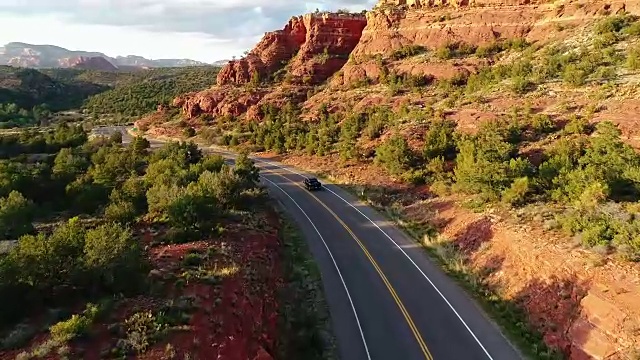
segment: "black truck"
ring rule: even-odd
[[[322,188],[322,184],[315,178],[306,178],[304,181],[304,185],[307,190],[311,191],[315,190],[319,190]]]

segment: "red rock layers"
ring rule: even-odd
[[[609,2],[568,2],[561,5],[545,0],[382,0],[373,11],[367,12],[367,26],[363,32],[361,40],[351,54],[352,60],[343,69],[344,75],[333,80],[333,85],[348,85],[366,78],[377,80],[379,72],[379,68],[372,59],[376,54],[389,55],[395,50],[408,45],[420,45],[432,50],[448,43],[463,42],[475,45],[482,45],[502,39],[525,38],[530,41],[548,41],[558,34],[557,25],[577,25],[586,23],[596,17],[609,14],[615,14],[625,11],[638,14],[640,10],[640,2],[636,0],[628,1],[616,0]],[[422,65],[411,71],[415,75],[420,73],[438,78],[449,76],[462,66],[469,69],[468,64],[432,63]],[[389,67],[399,72],[403,71],[393,64]]]
[[[255,75],[261,81],[266,80],[275,72],[286,67],[289,71],[288,79],[294,82],[318,83],[325,80],[346,63],[349,55],[359,42],[363,30],[366,25],[366,19],[363,15],[343,14],[308,14],[301,17],[293,17],[283,30],[267,33],[258,44],[245,58],[231,62],[220,71],[217,80],[218,85],[237,84],[249,83]]]
[[[288,101],[300,102],[305,99],[309,85],[322,83],[343,67],[352,51],[358,44],[366,24],[366,16],[358,14],[333,14],[321,13],[292,18],[283,30],[267,33],[252,51],[243,59],[232,61],[221,70],[217,78],[217,87],[203,92],[182,95],[174,100],[173,106],[182,107],[184,113],[189,119],[204,114],[216,116],[237,116],[247,113],[250,118],[260,118],[259,107],[264,103],[283,105]],[[234,87],[252,82],[255,77],[261,82],[281,83],[277,87],[248,89]],[[282,78],[274,79],[275,72],[280,72]]]
[[[359,42],[366,24],[366,19],[363,15],[343,14],[307,14],[303,18],[307,32],[305,41],[298,54],[293,60],[290,65],[289,77],[291,81],[299,83],[311,83],[315,84],[323,82],[341,68],[347,61],[350,54]]]
[[[283,30],[268,32],[252,51],[243,59],[232,61],[223,68],[218,75],[217,80],[218,85],[235,84],[242,84],[250,82],[255,72],[262,79],[280,68],[282,68],[287,61],[296,54],[305,41],[307,30],[304,25],[301,17],[293,17]]]

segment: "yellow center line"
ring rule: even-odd
[[[310,197],[311,196],[321,205],[340,223],[351,236],[355,240],[375,269],[388,289],[403,315],[416,339],[423,353],[428,360],[434,360],[430,352],[411,317],[388,279],[381,269],[378,264],[366,248],[362,242],[355,234],[334,211],[333,211],[315,195],[309,192]],[[273,172],[271,173],[289,181],[289,179],[280,174]],[[295,185],[303,189],[305,188],[296,183]]]

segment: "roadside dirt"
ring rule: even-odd
[[[454,196],[432,198],[426,187],[408,187],[392,179],[381,169],[372,164],[350,164],[340,167],[337,159],[305,156],[274,157],[285,163],[321,174],[329,175],[339,183],[362,185],[386,192],[407,220],[433,223],[447,240],[456,245],[466,265],[474,269],[476,274],[503,300],[512,302],[525,311],[531,324],[541,331],[547,344],[564,352],[569,359],[634,359],[640,346],[640,264],[624,262],[575,247],[575,240],[556,232],[543,230],[542,221],[519,222],[513,215],[490,209],[482,213],[476,213],[461,206],[462,198]]]
[[[126,334],[113,332],[114,325],[122,324],[133,314],[145,311],[158,312],[168,304],[176,304],[187,299],[194,305],[187,311],[180,310],[187,320],[185,324],[161,337],[140,355],[131,358],[151,360],[170,359],[182,359],[269,360],[276,351],[278,339],[278,292],[283,286],[280,254],[282,245],[278,236],[279,220],[275,213],[261,213],[252,216],[250,225],[235,223],[228,224],[223,235],[215,239],[209,239],[182,244],[162,245],[153,243],[160,234],[146,230],[142,236],[142,242],[148,247],[148,257],[153,269],[149,274],[152,284],[158,288],[152,297],[147,295],[119,300],[105,320],[92,326],[87,338],[71,342],[69,358],[80,358],[89,360],[111,358],[111,351]],[[45,330],[42,335],[35,338],[27,347],[9,352],[0,352],[0,360],[13,360],[20,352],[33,350],[48,340],[49,336]],[[188,266],[184,260],[195,253],[204,261],[196,266]],[[57,359],[62,358],[54,351],[44,359]]]

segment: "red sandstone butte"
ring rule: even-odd
[[[362,32],[366,25],[365,15],[355,14],[331,13],[306,14],[306,15],[292,18],[282,31],[268,32],[253,50],[243,59],[232,61],[221,70],[217,78],[217,85],[238,84],[249,83],[256,75],[260,81],[268,80],[276,71],[283,69],[288,70],[290,80],[295,83],[319,83],[325,80],[345,64],[351,52],[359,42]]]

